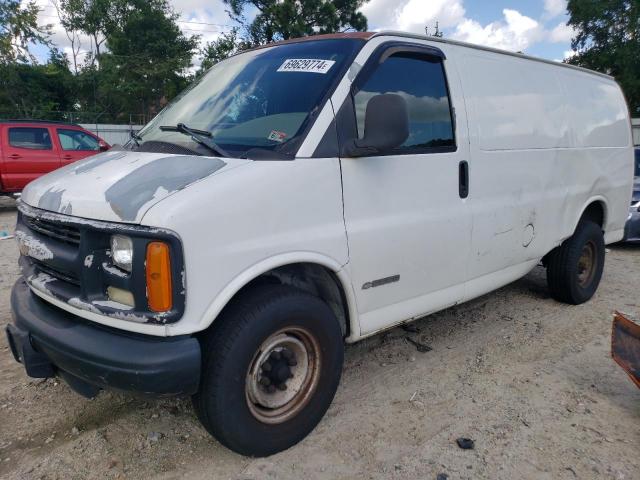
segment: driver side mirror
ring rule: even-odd
[[[105,141],[101,140],[99,142],[99,151],[104,152],[109,150],[110,148],[110,147]]]
[[[402,145],[409,136],[409,120],[407,104],[402,96],[395,94],[382,94],[372,97],[367,103],[365,115],[364,136],[360,139],[354,139],[346,147],[345,152],[347,156],[352,157],[370,156],[387,152]]]

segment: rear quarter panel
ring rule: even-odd
[[[463,85],[469,121],[471,152],[470,156],[471,200],[474,213],[473,246],[468,277],[473,279],[520,263],[539,259],[572,234],[583,211],[593,201],[601,201],[605,206],[605,238],[607,242],[620,240],[626,219],[632,179],[632,153],[629,115],[623,95],[615,82],[603,76],[531,59],[458,46],[455,53]]]

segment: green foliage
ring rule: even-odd
[[[116,5],[121,2],[112,2],[109,0],[60,0],[58,9],[61,22],[66,31],[71,32],[81,32],[87,35],[92,39],[95,56],[99,58],[101,51],[101,47],[105,40],[104,35],[108,29],[108,25],[114,21],[116,13]],[[94,57],[90,58],[93,62]]]
[[[366,0],[223,0],[230,6],[232,15],[247,28],[248,38],[255,46],[276,41],[315,34],[332,33],[348,30],[366,31],[367,25],[366,17],[358,10]],[[258,12],[254,20],[248,24],[244,21],[243,12],[248,7],[256,8]]]
[[[152,116],[186,86],[185,71],[191,64],[191,59],[198,45],[198,37],[185,38],[176,22],[178,16],[170,9],[166,0],[127,0],[133,8],[124,10],[124,14],[119,16],[118,21],[111,24],[105,32],[106,44],[109,52],[102,55],[100,59],[100,68],[103,79],[99,92],[109,99],[111,105],[117,110],[130,111],[134,109]]]
[[[5,65],[17,62],[26,62],[33,59],[30,54],[28,48],[29,43],[49,44],[48,40],[49,26],[39,26],[37,22],[38,13],[40,9],[33,0],[24,5],[18,0],[0,0],[0,63]]]
[[[208,67],[238,51],[276,41],[317,34],[333,33],[350,30],[363,31],[367,29],[367,18],[357,10],[368,0],[223,0],[230,8],[229,15],[242,26],[244,33],[240,40],[238,28],[209,44],[203,51],[204,64]],[[246,20],[245,10],[258,10],[255,18],[250,22]]]
[[[122,117],[122,112],[135,112],[147,117],[152,116],[187,85],[189,79],[186,70],[191,64],[191,59],[197,47],[198,37],[185,38],[177,24],[178,15],[172,10],[166,0],[59,0],[62,26],[69,32],[80,32],[90,37],[92,42],[92,53],[77,75],[77,107],[84,111],[93,111],[100,121],[129,121],[128,116]]]
[[[198,75],[203,73],[217,63],[229,57],[234,54],[247,48],[239,38],[239,29],[234,27],[231,31],[223,34],[217,39],[206,44],[204,48],[201,50],[202,60]]]
[[[47,63],[43,65],[33,65],[24,63],[0,64],[0,116],[10,118],[42,118],[41,111],[58,110],[68,111],[73,109],[75,83],[66,58],[57,51],[53,50]]]
[[[578,32],[572,42],[572,48],[578,53],[567,62],[612,75],[622,85],[633,116],[640,114],[640,0],[569,0],[567,7],[570,17],[568,24]]]
[[[26,64],[30,58],[27,46],[33,43],[47,43],[48,26],[39,26],[37,20],[39,9],[33,0],[0,0],[0,116],[43,118],[63,120],[79,111],[88,112],[92,121],[109,122],[128,122],[130,113],[150,118],[194,79],[189,72],[193,56],[197,51],[199,37],[185,37],[177,23],[178,17],[166,0],[50,0],[57,11],[70,42],[73,53],[68,57],[53,48],[46,64]],[[358,10],[365,0],[223,0],[229,7],[229,13],[240,25],[207,45],[199,52],[203,58],[200,74],[217,62],[240,51],[269,42],[301,36],[350,30],[366,30],[367,20]],[[90,38],[90,45],[83,39],[82,49],[90,49],[83,63],[77,56],[80,36]],[[258,11],[254,21],[246,21],[243,14]],[[46,111],[71,111],[61,117]]]

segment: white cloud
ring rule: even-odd
[[[563,14],[567,11],[567,0],[545,0],[544,3],[545,18],[549,19],[557,17]]]
[[[233,22],[231,20],[225,10],[225,6],[221,0],[213,2],[203,2],[200,0],[169,0],[180,17],[179,25],[186,36],[196,35],[200,35],[202,44],[214,40],[220,36],[222,32],[229,31]]]
[[[466,19],[456,27],[452,37],[456,39],[469,42],[512,51],[523,51],[532,44],[540,40],[544,35],[544,31],[541,25],[535,20],[522,14],[515,10],[503,9],[504,20],[490,23],[483,27],[478,21]]]
[[[574,32],[571,28],[562,23],[547,31],[543,23],[566,12],[566,0],[545,0],[543,12],[539,20],[527,16],[514,9],[505,8],[502,12],[503,17],[487,24],[482,24],[476,20],[467,16],[463,0],[371,0],[360,9],[368,17],[370,29],[379,30],[397,30],[423,34],[426,26],[432,31],[437,20],[441,30],[445,30],[445,37],[512,51],[524,51],[536,43],[543,41],[554,43],[569,43]]]
[[[371,0],[362,7],[361,11],[367,16],[370,29],[383,30],[388,29],[405,31],[415,33],[424,33],[426,26],[433,28],[437,20],[441,29],[455,26],[464,19],[465,11],[462,0],[432,0],[428,1],[422,0]]]
[[[549,34],[549,38],[551,42],[558,43],[569,43],[576,33],[574,29],[566,24],[567,23],[562,22],[552,29]]]

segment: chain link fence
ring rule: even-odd
[[[0,111],[0,120],[40,120],[60,122],[72,124],[109,124],[132,125],[145,125],[150,119],[145,114],[122,113],[115,115],[108,113],[99,113],[82,111],[34,110],[29,112],[11,111]]]

